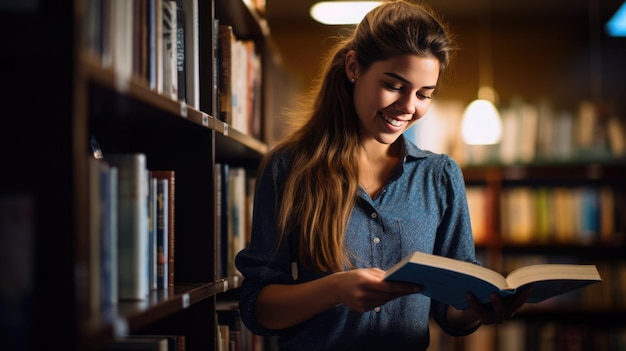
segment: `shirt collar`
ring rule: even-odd
[[[427,157],[433,153],[423,150],[416,146],[413,142],[408,139],[403,135],[401,135],[402,147],[402,158],[406,163],[407,157],[414,158],[423,158]]]

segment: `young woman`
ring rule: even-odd
[[[468,295],[472,308],[459,311],[420,294],[420,286],[383,281],[384,271],[412,252],[421,251],[476,263],[463,177],[460,168],[450,157],[420,150],[401,134],[427,113],[442,74],[448,66],[452,50],[451,39],[442,25],[427,8],[402,0],[384,3],[367,14],[351,35],[340,41],[327,57],[321,79],[313,94],[309,108],[301,111],[302,123],[286,140],[272,150],[263,163],[257,180],[251,244],[237,255],[236,265],[244,277],[240,298],[240,314],[247,327],[258,335],[279,335],[280,350],[426,350],[429,343],[429,318],[431,314],[443,330],[452,335],[468,335],[482,324],[499,322],[511,316],[524,302],[524,292],[509,302],[494,297],[490,303],[482,305]]]

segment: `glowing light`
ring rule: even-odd
[[[609,35],[614,36],[626,36],[626,2],[624,2],[619,8],[616,12],[606,24],[606,30]]]
[[[381,1],[322,1],[313,5],[310,9],[310,14],[312,18],[321,23],[328,25],[338,25],[355,24],[359,23],[368,12],[382,3]]]

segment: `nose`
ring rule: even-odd
[[[415,95],[411,94],[407,94],[402,97],[396,101],[394,105],[395,109],[404,114],[408,114],[412,115],[415,114],[416,110],[417,97]]]

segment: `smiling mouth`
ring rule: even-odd
[[[407,121],[403,121],[394,119],[387,116],[381,113],[381,115],[385,121],[386,121],[390,124],[395,127],[399,127],[407,123]]]

